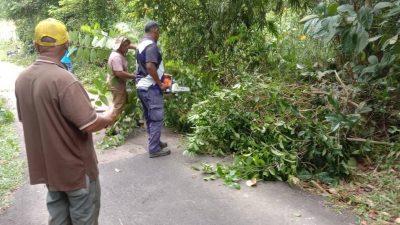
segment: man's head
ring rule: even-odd
[[[113,47],[113,50],[118,51],[120,53],[124,55],[128,52],[131,42],[128,38],[124,37],[120,37],[118,38],[117,38]]]
[[[150,21],[146,23],[144,28],[145,30],[146,35],[151,38],[155,41],[158,41],[159,37],[160,30],[159,27],[158,23],[154,21]]]
[[[39,22],[35,28],[35,37],[34,42],[37,49],[40,54],[45,54],[51,57],[55,57],[59,59],[63,56],[64,52],[68,49],[69,43],[69,37],[67,29],[65,25],[61,22],[57,20],[52,18],[48,18]]]

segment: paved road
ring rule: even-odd
[[[163,134],[165,139],[172,148],[172,154],[166,157],[149,159],[145,150],[147,137],[144,130],[138,130],[128,139],[126,144],[114,150],[99,153],[100,168],[102,191],[102,205],[100,219],[100,225],[200,225],[204,224],[219,225],[239,225],[244,224],[259,225],[343,225],[354,224],[354,217],[348,213],[342,214],[327,206],[323,198],[290,187],[286,184],[281,182],[268,182],[260,183],[255,189],[242,185],[242,190],[236,190],[225,187],[221,181],[204,182],[202,174],[190,168],[194,165],[199,165],[203,162],[210,162],[218,160],[210,157],[201,157],[191,158],[182,155],[182,148],[180,144],[181,136],[166,130]],[[12,206],[1,213],[0,218],[0,225],[45,225],[47,220],[47,212],[45,206],[46,188],[42,185],[33,186],[25,184],[15,192]],[[9,99],[13,105],[13,80],[21,69],[10,64],[0,62],[0,95]],[[21,126],[17,124],[17,130],[21,135]]]

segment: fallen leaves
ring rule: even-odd
[[[255,178],[250,179],[252,180],[247,180],[246,183],[247,186],[252,187],[257,185],[257,179]]]

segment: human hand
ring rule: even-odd
[[[160,86],[159,84],[160,89],[163,91],[164,91],[170,87],[170,86],[163,83],[162,82]]]
[[[128,48],[129,49],[137,49],[137,45],[132,43],[131,43]]]
[[[106,111],[101,115],[107,120],[108,124],[109,122],[108,126],[109,125],[115,122],[116,118],[116,115],[113,109],[110,109]]]

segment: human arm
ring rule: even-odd
[[[161,81],[158,76],[157,71],[157,69],[154,63],[152,62],[148,62],[147,61],[146,66],[147,71],[156,83],[160,88],[163,92],[165,90],[170,86],[167,86],[161,82]]]
[[[98,115],[96,120],[94,123],[83,129],[84,132],[89,132],[87,133],[99,131],[112,124],[113,122],[113,118],[111,112],[103,115]]]
[[[111,59],[111,67],[113,75],[117,77],[125,80],[134,79],[135,77],[136,76],[126,71],[125,72],[127,65],[126,65],[124,70],[124,65],[123,61],[126,60],[121,56],[117,56]]]
[[[156,65],[160,65],[162,63],[162,59],[160,51],[157,45],[156,44],[152,44],[145,49],[145,54],[146,58],[145,60],[146,64],[145,64],[147,72],[153,79],[158,86],[159,86],[162,91],[166,90],[169,86],[166,85],[162,83],[158,74],[158,69]]]
[[[113,71],[113,74],[117,77],[127,80],[131,79],[135,79],[135,75],[127,72],[125,71]]]
[[[60,109],[63,116],[80,130],[84,132],[93,132],[98,131],[113,123],[112,114],[109,112],[103,115],[98,115],[92,105],[90,101],[89,97],[83,87],[80,83],[77,81],[67,86],[64,91],[60,95]]]
[[[131,43],[128,48],[129,49],[135,49],[136,50],[137,49],[137,45],[132,43]]]

